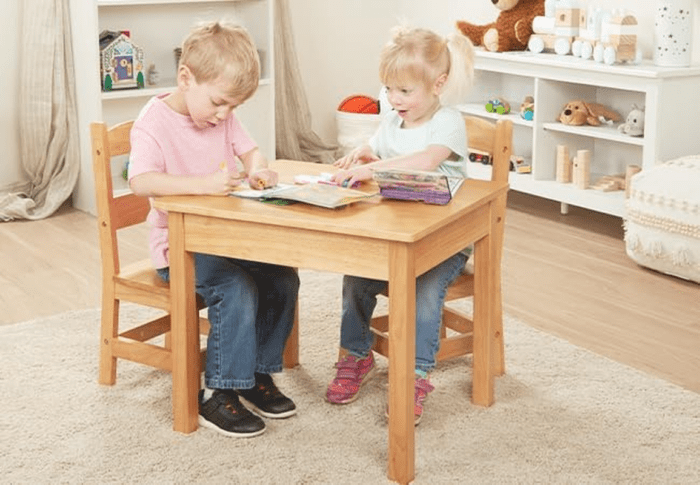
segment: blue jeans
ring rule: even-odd
[[[254,372],[268,374],[282,371],[282,352],[292,328],[300,281],[295,270],[289,267],[196,253],[195,258],[196,292],[202,296],[208,307],[208,318],[212,327],[208,336],[205,375],[205,386],[212,389],[251,389],[255,383]],[[169,268],[162,268],[157,271],[165,281],[169,281]]]
[[[443,306],[448,286],[457,278],[464,268],[467,258],[465,254],[459,252],[416,279],[416,369],[425,372],[431,371],[435,365],[435,356],[439,348],[440,341],[439,336]],[[373,335],[369,328],[371,318],[377,302],[377,295],[387,288],[387,281],[376,280],[344,275],[342,295],[343,302],[341,324],[341,346],[357,357],[363,358],[368,355],[373,343]]]

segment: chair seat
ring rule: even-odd
[[[170,312],[170,307],[169,284],[161,279],[152,265],[150,260],[146,259],[129,265],[123,268],[115,278],[115,293],[118,299],[153,307]]]

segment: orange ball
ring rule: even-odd
[[[375,114],[379,114],[379,105],[378,100],[372,97],[364,95],[353,95],[344,99],[339,105],[338,110],[344,112],[354,113]]]

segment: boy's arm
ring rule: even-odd
[[[131,189],[136,195],[153,197],[154,196],[181,195],[225,195],[242,182],[236,173],[229,173],[222,170],[211,174],[200,176],[176,175],[159,172],[147,172],[134,176],[129,183]]]
[[[250,187],[258,189],[275,186],[278,181],[278,174],[274,171],[268,168],[268,162],[257,147],[239,156],[248,175],[249,183]]]

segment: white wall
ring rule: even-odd
[[[382,46],[388,40],[390,28],[403,21],[432,29],[444,35],[452,31],[456,19],[463,19],[478,24],[491,22],[498,13],[489,0],[349,0],[290,0],[296,46],[315,131],[327,141],[336,141],[335,111],[340,101],[347,96],[360,93],[377,96],[380,87],[377,74],[378,58]],[[19,53],[19,1],[0,1],[0,26],[3,43],[0,59],[8,75],[0,77],[0,91],[4,94],[0,112],[0,141],[3,157],[0,161],[0,193],[27,180],[19,163],[19,135],[17,131],[17,108]],[[651,56],[653,42],[653,24],[656,2],[641,2],[637,0],[582,0],[585,5],[626,8],[636,14],[643,33],[639,41],[647,58]],[[700,0],[693,0],[695,13],[693,63],[700,63]]]
[[[2,32],[2,49],[0,49],[0,63],[3,67],[4,75],[0,76],[0,91],[3,95],[0,107],[0,147],[2,147],[2,156],[0,160],[0,194],[16,189],[21,183],[26,182],[27,178],[22,169],[19,160],[19,135],[17,113],[18,107],[17,103],[19,84],[19,17],[20,13],[19,1],[2,1],[0,5],[0,32]]]

